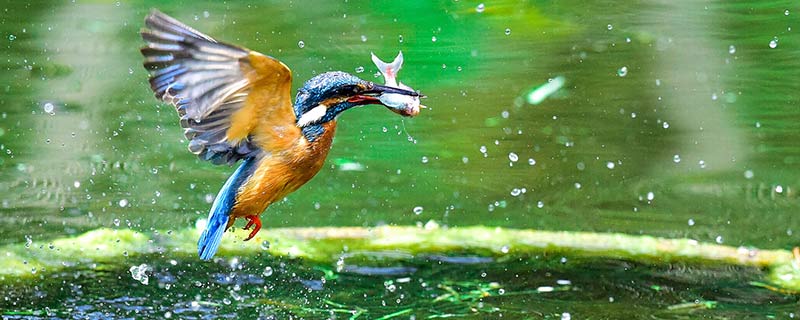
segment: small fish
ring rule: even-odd
[[[393,93],[385,93],[378,97],[382,103],[391,108],[392,111],[405,116],[415,116],[419,114],[421,108],[426,108],[420,102],[420,96],[411,96]],[[399,52],[395,59],[390,63],[384,62],[372,52],[372,60],[378,68],[384,78],[385,85],[388,86],[407,90],[414,91],[411,87],[405,85],[397,81],[397,75],[402,66],[403,60],[402,52]]]

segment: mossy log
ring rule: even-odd
[[[761,268],[765,273],[765,281],[777,288],[790,292],[800,292],[800,264],[795,254],[787,250],[763,250],[704,243],[689,239],[669,239],[636,235],[498,228],[481,226],[441,228],[430,222],[425,228],[405,226],[386,226],[371,228],[349,227],[297,228],[264,229],[251,241],[241,241],[246,235],[246,231],[238,230],[226,235],[218,256],[251,255],[260,252],[275,256],[300,258],[318,262],[333,263],[345,252],[369,251],[374,252],[389,251],[406,253],[411,255],[430,254],[467,253],[498,258],[523,258],[541,254],[561,254],[593,259],[623,259],[656,265],[672,263],[705,264],[723,264]],[[157,253],[183,255],[195,255],[199,229],[145,233],[124,229],[98,229],[75,237],[58,239],[45,243],[12,244],[0,247],[0,278],[15,277],[29,277],[39,272],[48,272],[85,262],[100,263],[115,260],[127,255]]]

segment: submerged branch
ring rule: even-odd
[[[427,254],[470,253],[489,257],[522,258],[542,254],[563,254],[593,259],[623,259],[657,265],[670,263],[723,264],[761,268],[766,271],[766,281],[783,290],[800,291],[800,268],[792,252],[785,250],[767,250],[702,243],[689,239],[669,239],[646,236],[581,232],[559,232],[477,226],[456,228],[385,226],[373,228],[343,227],[265,229],[254,240],[242,242],[247,232],[239,230],[225,236],[219,256],[244,255],[265,252],[275,256],[294,257],[321,262],[334,262],[346,252],[371,251],[375,252],[388,251],[403,253],[407,255]],[[154,253],[196,255],[196,241],[199,231],[194,229],[147,234],[128,230],[98,229],[73,238],[56,239],[49,243],[17,244],[0,247],[0,279],[11,276],[22,277],[87,262],[101,262],[114,260],[126,255]]]

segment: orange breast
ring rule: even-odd
[[[276,149],[269,155],[260,160],[253,174],[240,189],[236,198],[236,203],[231,214],[234,218],[262,213],[271,203],[280,200],[303,185],[314,177],[322,167],[330,149],[336,125],[335,120],[323,124],[325,131],[313,143],[306,140],[304,136],[300,135],[293,141],[285,143],[286,148],[281,151]]]

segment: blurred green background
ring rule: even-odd
[[[214,195],[234,168],[207,164],[189,154],[173,107],[158,103],[149,90],[138,48],[143,44],[137,33],[149,8],[157,8],[222,41],[241,45],[278,58],[294,70],[294,89],[317,73],[340,69],[368,80],[381,81],[368,56],[372,51],[387,61],[402,49],[406,62],[398,79],[426,94],[426,109],[415,119],[402,119],[380,107],[366,107],[344,113],[327,164],[314,180],[261,215],[268,233],[270,227],[412,225],[434,220],[445,226],[483,225],[554,230],[577,230],[682,237],[737,246],[788,249],[798,244],[798,184],[800,176],[800,68],[799,3],[791,1],[495,1],[486,3],[465,1],[206,2],[7,1],[0,6],[0,191],[0,244],[42,242],[102,227],[147,231],[189,228],[206,216]],[[547,82],[565,82],[542,101],[529,101],[529,94]],[[637,302],[658,305],[662,299],[680,301],[693,295],[676,294]],[[756,314],[786,317],[793,307],[775,307]],[[602,318],[631,310],[593,306]],[[535,318],[561,314],[561,301],[553,311],[526,314]],[[605,290],[637,291],[600,287],[591,298],[607,301]],[[206,268],[187,271],[197,278],[208,272]],[[763,294],[739,288],[742,297]],[[7,310],[20,309],[12,304],[0,304]],[[459,267],[445,274],[463,274]]]

